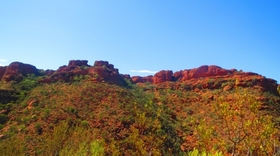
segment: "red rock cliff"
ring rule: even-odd
[[[32,74],[39,75],[39,73],[38,69],[34,66],[29,64],[25,64],[20,62],[13,62],[7,67],[2,77],[2,80],[7,81],[15,80],[18,81],[22,79],[21,75],[22,76],[26,76],[28,74]]]

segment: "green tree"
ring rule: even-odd
[[[229,102],[222,98],[218,99],[214,106],[215,112],[218,116],[218,119],[212,119],[216,124],[214,127],[209,125],[204,122],[201,122],[196,129],[196,133],[198,134],[200,144],[202,144],[207,151],[209,151],[218,147],[219,150],[230,153],[233,155],[271,155],[275,154],[274,147],[277,142],[277,130],[272,121],[272,116],[264,113],[260,111],[262,105],[256,98],[253,94],[251,94],[245,90],[236,90],[236,92],[231,94],[233,101]]]

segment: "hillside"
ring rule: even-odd
[[[117,69],[106,61],[96,61],[93,66],[89,65],[86,60],[71,60],[68,64],[60,67],[56,70],[39,70],[35,66],[18,62],[14,62],[7,66],[0,68],[0,152],[4,155],[193,155],[197,152],[220,155],[279,155],[280,97],[280,88],[276,81],[255,73],[224,69],[217,66],[203,66],[193,69],[187,69],[175,72],[168,70],[163,70],[152,76],[145,77],[124,75],[119,73]]]

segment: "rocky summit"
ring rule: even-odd
[[[33,74],[37,76],[44,76],[40,79],[40,83],[48,83],[60,81],[68,82],[72,80],[76,76],[86,76],[90,77],[92,81],[103,81],[107,82],[121,85],[125,84],[125,79],[130,81],[135,84],[140,83],[147,83],[158,84],[168,82],[185,82],[191,85],[197,85],[197,82],[200,82],[203,88],[215,89],[221,87],[222,83],[226,81],[236,81],[231,83],[231,86],[227,86],[227,88],[233,87],[233,83],[237,86],[245,87],[254,86],[260,86],[263,90],[268,90],[275,93],[277,92],[277,84],[275,80],[267,78],[256,73],[239,71],[235,69],[224,69],[218,66],[213,65],[209,66],[205,65],[192,69],[186,69],[174,72],[170,70],[163,70],[158,72],[153,75],[141,77],[137,76],[130,77],[130,75],[120,74],[117,69],[113,65],[106,61],[95,61],[94,66],[88,65],[88,60],[70,60],[67,66],[63,65],[56,70],[45,70],[45,71],[37,69],[35,66],[28,64],[17,62],[13,62],[8,66],[0,67],[0,80],[7,81],[19,81],[28,74]],[[200,81],[203,79],[205,81]]]
[[[18,62],[14,62],[7,66],[0,66],[0,154],[5,156],[16,155],[35,155],[39,156],[52,155],[118,155],[128,156],[137,155],[189,155],[193,156],[206,155],[212,156],[249,155],[278,155],[280,151],[280,85],[274,80],[252,72],[245,72],[234,69],[226,69],[213,65],[204,65],[197,68],[177,71],[167,70],[161,70],[153,75],[145,76],[131,76],[127,74],[121,74],[115,66],[107,61],[95,61],[93,65],[89,65],[87,60],[70,60],[67,64],[59,67],[55,70],[46,70],[38,69],[32,65]]]

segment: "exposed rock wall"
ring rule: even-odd
[[[224,87],[224,89],[230,89],[235,86],[242,87],[247,87],[258,86],[266,90],[277,94],[277,86],[279,91],[280,90],[276,81],[272,79],[269,79],[255,73],[238,71],[235,69],[227,70],[215,65],[209,66],[205,65],[197,68],[178,71],[174,73],[170,70],[163,70],[158,72],[154,75],[147,76],[143,77],[137,76],[130,77],[130,75],[124,75],[119,73],[118,69],[114,68],[114,66],[107,61],[95,61],[93,66],[88,65],[88,60],[70,60],[67,66],[65,65],[60,67],[56,70],[46,70],[44,73],[44,78],[39,81],[42,83],[50,83],[54,82],[59,81],[69,82],[74,80],[76,76],[88,76],[91,81],[112,83],[120,85],[126,85],[125,79],[129,80],[133,83],[146,83],[159,84],[167,82],[178,82],[190,84],[193,86],[189,88],[195,88],[198,86],[201,88],[215,89],[219,88]],[[9,81],[16,80],[14,81],[19,81],[28,74],[32,74],[39,75],[39,71],[36,67],[31,65],[18,62],[13,62],[8,66],[4,67],[0,67],[0,80]]]
[[[186,70],[182,70],[174,73],[174,79],[177,80],[183,81],[195,78],[207,77],[216,76],[222,76],[234,74],[233,73],[237,71],[235,69],[231,70],[227,70],[222,68],[221,67],[212,65],[213,66],[207,66],[205,65],[198,68],[190,69]]]
[[[27,75],[28,74],[33,74],[38,76],[39,74],[39,73],[38,69],[34,66],[29,64],[25,64],[20,62],[12,62],[9,66],[5,67],[1,67],[0,72],[0,76],[1,80],[8,81],[13,81],[11,80],[19,81],[23,78],[22,77]]]

